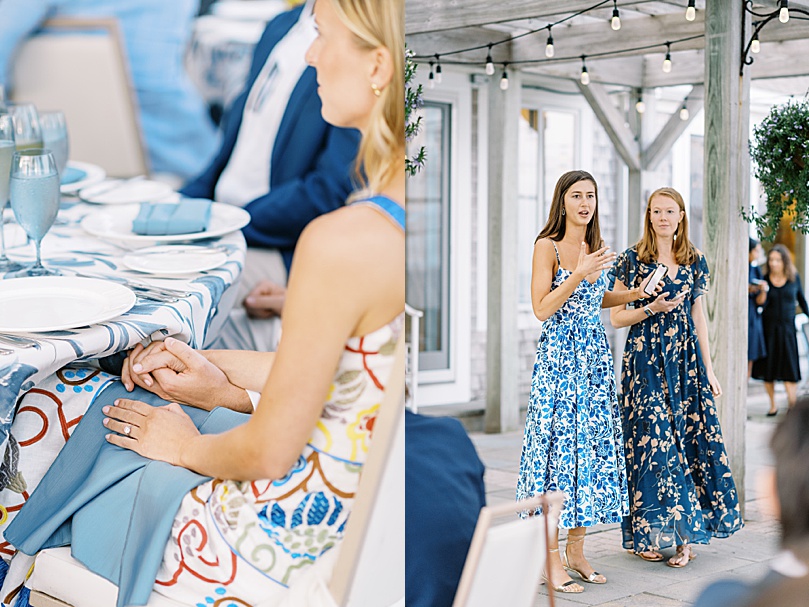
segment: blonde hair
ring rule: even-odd
[[[676,231],[672,248],[673,255],[679,265],[689,265],[697,261],[697,250],[690,242],[688,238],[688,222],[683,198],[678,191],[669,187],[663,187],[654,191],[648,199],[645,217],[643,234],[636,246],[638,257],[642,263],[650,263],[657,260],[658,254],[656,235],[653,229],[651,219],[651,203],[655,196],[665,196],[678,204],[680,211],[684,213]]]
[[[330,0],[341,20],[355,36],[359,46],[368,50],[384,47],[389,51],[393,62],[393,74],[390,83],[382,89],[368,121],[368,126],[360,144],[355,168],[360,182],[364,185],[364,192],[355,193],[351,198],[356,198],[368,193],[377,193],[400,173],[404,173],[405,144],[404,91],[404,0]]]

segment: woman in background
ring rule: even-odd
[[[763,380],[770,400],[769,416],[777,415],[774,381],[783,381],[787,394],[788,406],[792,408],[797,398],[797,384],[801,378],[795,323],[796,308],[799,304],[805,314],[809,314],[809,307],[804,296],[800,278],[793,264],[789,250],[783,244],[775,244],[768,254],[765,269],[765,275],[768,288],[767,298],[762,317],[764,334],[766,345],[766,356],[756,361],[753,366],[752,374],[753,378]]]
[[[766,347],[760,309],[766,301],[768,285],[764,279],[756,262],[763,252],[760,243],[755,239],[749,238],[749,269],[748,292],[748,377],[752,377],[753,362],[766,356]],[[776,413],[772,412],[766,415],[771,416]]]

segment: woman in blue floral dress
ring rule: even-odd
[[[615,292],[638,285],[662,263],[669,269],[663,280],[663,294],[646,306],[618,307],[610,312],[614,327],[630,327],[622,364],[622,411],[630,500],[630,515],[622,522],[623,546],[648,561],[663,561],[660,549],[676,545],[676,554],[666,561],[670,567],[685,567],[694,557],[692,544],[707,544],[712,537],[727,537],[743,527],[737,493],[730,469],[713,398],[723,393],[711,366],[707,323],[701,296],[708,290],[709,272],[705,258],[688,240],[688,226],[682,196],[673,188],[661,188],[652,193],[648,202],[642,240],[619,256],[615,269]]]
[[[607,578],[593,570],[583,554],[583,542],[587,526],[619,522],[628,512],[627,486],[613,363],[600,315],[601,308],[629,303],[641,297],[645,283],[619,294],[607,291],[607,271],[616,257],[603,245],[599,225],[596,181],[586,171],[572,171],[562,175],[556,185],[549,217],[534,246],[531,289],[533,310],[538,319],[543,321],[533,372],[516,498],[521,499],[554,490],[564,491],[567,497],[558,525],[569,530],[563,559],[558,558],[558,536],[550,537],[551,558],[546,569],[546,579],[559,592],[583,592],[583,587],[572,580],[565,571],[574,572],[585,582],[602,584]]]

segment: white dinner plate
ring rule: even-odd
[[[200,272],[216,268],[227,262],[228,256],[222,249],[200,246],[170,245],[163,245],[154,247],[139,249],[124,256],[123,263],[130,269],[154,275],[173,276]]]
[[[237,231],[246,226],[250,221],[250,214],[242,208],[227,204],[219,203],[213,203],[211,209],[211,217],[207,231],[185,234],[163,235],[143,235],[135,234],[132,230],[133,222],[139,211],[141,205],[131,205],[116,207],[102,208],[87,215],[81,222],[81,226],[89,233],[102,239],[135,245],[145,243],[173,243],[218,237]]]
[[[0,332],[31,333],[71,329],[86,326],[115,318],[127,311],[135,304],[136,296],[131,290],[119,284],[96,279],[67,276],[47,276],[8,279],[0,281]]]
[[[81,189],[78,193],[79,198],[85,202],[97,204],[114,205],[129,204],[145,202],[160,201],[178,197],[171,186],[166,183],[144,179],[136,178],[131,180],[107,180]]]
[[[60,190],[62,194],[73,194],[84,188],[102,181],[106,178],[106,173],[104,169],[97,165],[89,163],[76,161],[69,161],[66,167],[75,169],[84,172],[85,176],[81,179],[70,183],[61,185]]]

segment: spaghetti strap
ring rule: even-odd
[[[405,213],[404,208],[392,200],[384,196],[375,196],[370,198],[355,201],[353,204],[362,204],[374,207],[404,231],[405,229]]]
[[[556,256],[557,263],[561,268],[561,263],[559,255],[558,250],[555,243],[556,242],[551,239],[549,239],[553,245]]]

